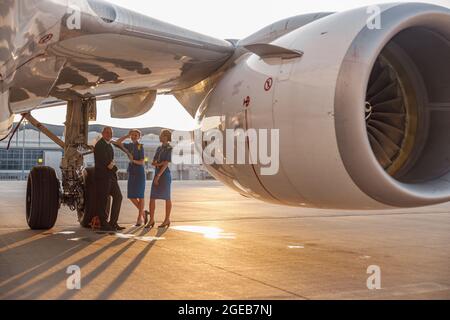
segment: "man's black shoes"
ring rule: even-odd
[[[117,224],[114,226],[114,227],[116,231],[122,231],[126,229],[125,227],[122,227]]]
[[[109,225],[105,225],[103,226],[98,230],[105,232],[115,232],[116,230],[117,229]]]
[[[122,231],[126,229],[125,227],[122,227],[117,224],[112,226],[109,224],[105,225],[102,225],[104,226],[100,227],[99,231],[106,232],[111,232]]]

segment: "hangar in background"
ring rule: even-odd
[[[60,165],[63,153],[63,150],[46,136],[29,124],[23,124],[11,142],[10,149],[6,151],[7,141],[0,142],[0,180],[8,180],[12,181],[19,180],[26,180],[31,169],[37,165],[43,165],[51,167],[55,169],[59,177],[61,177]],[[149,180],[153,178],[154,168],[150,165],[157,148],[160,144],[158,134],[162,128],[147,128],[145,129],[140,129],[144,135],[141,141],[144,145],[147,160],[146,167],[147,177]],[[200,165],[176,165],[172,164],[171,169],[174,180],[206,180],[213,179],[207,171]],[[128,178],[127,173],[127,169],[129,161],[126,155],[121,151],[115,148],[115,156],[116,162],[119,168],[119,179],[124,180]],[[92,144],[99,138],[103,126],[97,125],[92,125],[89,129],[89,143]],[[46,127],[60,138],[63,139],[64,133],[64,126],[46,125]],[[126,135],[130,130],[126,129],[114,128],[114,134],[116,138]],[[84,158],[86,166],[94,166],[94,158],[92,154]]]

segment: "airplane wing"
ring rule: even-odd
[[[154,101],[153,96],[157,93],[162,93],[189,88],[203,80],[220,67],[233,55],[234,47],[232,43],[203,35],[163,22],[100,0],[2,0],[0,4],[0,58],[1,104],[8,100],[9,108],[13,113],[27,112],[40,106],[45,107],[61,103],[76,98],[121,98],[116,104],[117,111],[127,101],[138,101],[140,110],[122,113],[122,117],[135,116],[146,111],[150,107],[142,105],[145,101]],[[116,113],[121,116],[120,110]]]

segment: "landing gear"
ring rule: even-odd
[[[56,175],[55,170],[49,167],[34,167],[30,173],[28,178],[26,200],[26,217],[29,227],[33,230],[51,229],[55,225],[60,205],[59,197],[60,191],[60,185]]]
[[[80,224],[84,227],[88,227],[95,214],[95,191],[94,172],[93,168],[84,169],[84,156],[93,152],[93,147],[88,145],[88,126],[89,120],[95,120],[96,114],[96,99],[78,99],[68,102],[65,128],[65,141],[63,142],[49,131],[29,114],[23,115],[26,119],[64,149],[64,155],[61,163],[62,181],[62,191],[55,172],[52,168],[44,167],[36,167],[32,169],[29,177],[27,191],[27,221],[31,229],[51,229],[55,224],[60,204],[66,205],[73,211],[77,211]]]
[[[66,205],[73,211],[77,211],[84,210],[84,193],[85,189],[84,182],[84,156],[93,152],[93,148],[88,145],[88,126],[90,115],[95,112],[95,99],[84,99],[82,100],[76,100],[68,102],[66,121],[64,154],[61,165],[63,194],[62,195],[62,202]]]
[[[91,221],[95,217],[96,213],[96,203],[95,199],[96,195],[95,180],[95,168],[86,168],[84,175],[84,209],[77,209],[78,216],[78,220],[81,226],[85,228],[89,228]]]

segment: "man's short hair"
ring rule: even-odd
[[[103,133],[108,130],[109,130],[113,131],[112,127],[108,126],[107,126],[103,128],[102,133]]]

